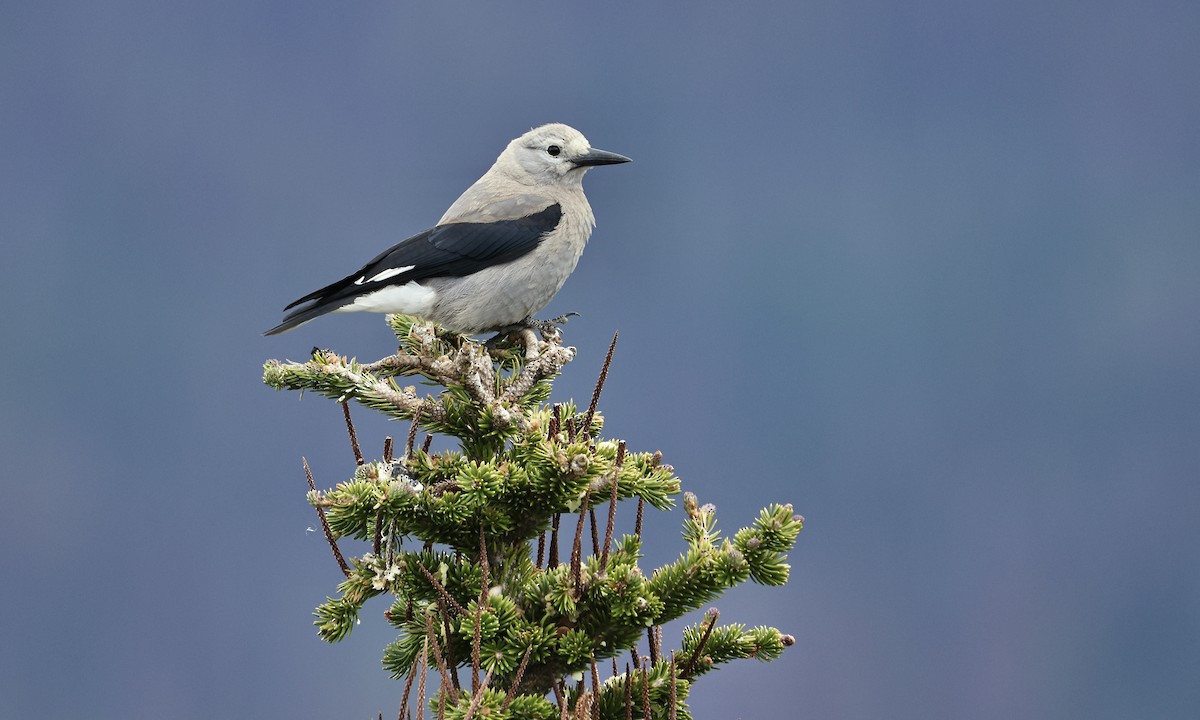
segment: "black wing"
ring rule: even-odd
[[[296,310],[285,317],[284,321],[264,334],[278,334],[352,302],[356,297],[376,291],[384,287],[437,277],[463,277],[493,265],[511,262],[536,248],[546,234],[557,227],[562,215],[560,204],[553,204],[543,210],[525,217],[488,223],[456,223],[438,226],[408,238],[377,256],[355,273],[300,298],[286,306],[285,311],[312,301],[310,306]],[[389,274],[388,270],[408,268],[402,272]]]

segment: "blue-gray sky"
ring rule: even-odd
[[[395,714],[401,688],[378,667],[390,631],[373,604],[350,639],[332,647],[316,639],[309,612],[334,590],[338,575],[304,501],[303,454],[324,486],[346,478],[352,464],[334,404],[270,391],[259,383],[265,357],[303,358],[313,344],[372,359],[393,349],[380,316],[325,317],[283,337],[261,338],[286,302],[349,271],[388,245],[431,224],[513,136],[546,121],[566,122],[635,163],[591,172],[585,182],[600,224],[578,270],[546,312],[580,311],[566,336],[581,352],[558,385],[556,399],[586,398],[613,330],[622,336],[602,405],[610,431],[636,449],[659,450],[731,531],[771,501],[790,501],[807,519],[786,589],[739,588],[717,602],[725,620],[779,626],[799,640],[776,664],[737,663],[699,682],[691,701],[696,718],[1195,717],[1200,697],[1200,149],[1200,6],[1190,2],[632,3],[414,3],[144,2],[7,3],[0,11],[0,329],[5,355],[0,426],[3,485],[0,716],[58,718],[364,717]],[[658,518],[652,562],[670,560],[681,548],[678,512]],[[368,450],[406,430],[356,412]]]

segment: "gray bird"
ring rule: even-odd
[[[511,141],[489,170],[454,202],[434,227],[401,241],[343,279],[299,298],[284,309],[293,311],[265,335],[281,334],[326,313],[360,311],[406,314],[433,321],[454,332],[472,334],[534,326],[532,316],[550,302],[575,267],[596,222],[582,188],[582,178],[590,167],[630,162],[626,156],[592,148],[581,133],[565,124],[546,124]]]

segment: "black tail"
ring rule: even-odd
[[[312,303],[309,307],[295,310],[286,316],[282,323],[266,331],[264,335],[269,336],[283,333],[322,315],[333,311],[351,302],[357,294],[354,282],[362,274],[356,273],[306,295],[288,304],[284,309],[286,311],[308,302]]]
[[[294,312],[286,316],[283,322],[276,326],[264,332],[265,337],[280,334],[299,326],[319,316],[335,310],[337,306],[314,307],[299,311]]]
[[[285,316],[284,320],[278,325],[264,332],[265,336],[277,335],[297,327],[315,318],[333,311],[347,304],[353,298],[334,298],[308,298],[316,301],[306,308],[296,310]],[[289,307],[294,307],[297,303],[293,303]]]

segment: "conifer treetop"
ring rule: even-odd
[[[604,420],[596,408],[613,347],[587,410],[568,403],[547,405],[552,381],[576,353],[550,335],[525,352],[492,349],[404,315],[387,318],[400,343],[397,354],[366,364],[315,348],[307,363],[267,361],[263,381],[277,389],[310,390],[347,405],[351,401],[412,423],[403,453],[393,457],[390,438],[380,459],[363,459],[347,408],[346,417],[358,462],[350,477],[320,492],[309,474],[309,502],[315,507],[345,579],[315,614],[319,636],[332,642],[349,636],[367,600],[385,594],[393,599],[384,616],[400,633],[384,652],[384,669],[405,682],[401,713],[422,717],[427,674],[436,675],[439,689],[429,696],[426,710],[436,718],[689,718],[685,700],[693,680],[735,658],[775,659],[793,639],[773,628],[718,624],[715,609],[684,631],[680,647],[663,651],[661,625],[702,607],[726,590],[747,580],[766,585],[784,585],[791,571],[786,559],[804,523],[788,504],[769,505],[752,524],[726,537],[717,530],[715,508],[684,492],[683,551],[678,560],[648,573],[641,570],[643,509],[669,510],[681,495],[680,480],[660,453],[628,451],[624,441],[601,438]],[[433,454],[414,442],[418,430],[457,438],[461,449]],[[622,500],[637,503],[636,532],[614,537],[615,510]],[[416,375],[445,389],[423,396],[396,378]],[[365,551],[346,561],[339,544],[357,540]]]

